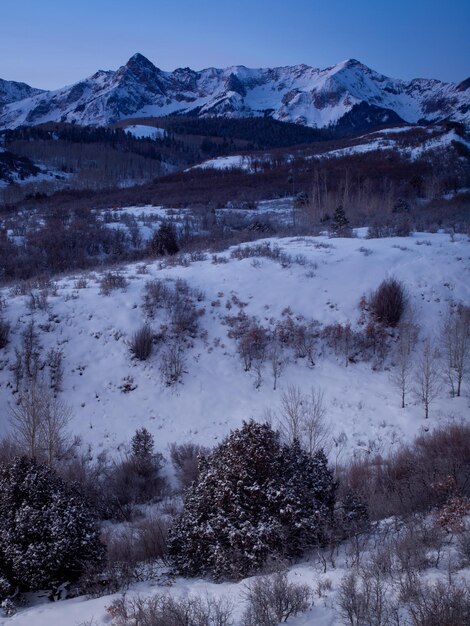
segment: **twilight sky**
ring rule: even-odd
[[[194,69],[242,64],[252,68],[302,63],[323,68],[353,57],[381,73],[397,78],[429,77],[458,82],[470,76],[470,0],[185,0],[37,0],[0,0],[0,78],[25,82],[33,86],[51,89],[76,82],[100,69],[116,69],[136,52],[140,52],[162,69],[167,70],[188,66]]]

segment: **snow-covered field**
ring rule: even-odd
[[[215,169],[219,170],[240,169],[252,173],[255,171],[253,161],[260,163],[272,161],[268,155],[260,157],[258,155],[254,158],[247,155],[232,155],[230,156],[224,156],[218,157],[204,161],[204,162],[190,168],[186,171],[193,169]]]
[[[293,317],[318,320],[322,325],[338,322],[356,324],[359,317],[358,299],[377,287],[384,278],[393,276],[405,283],[421,329],[421,336],[436,335],[449,301],[470,303],[470,250],[467,237],[457,235],[452,243],[448,234],[416,234],[412,237],[374,240],[311,238],[271,240],[298,261],[287,267],[267,258],[229,259],[227,263],[214,264],[210,258],[182,266],[160,268],[159,260],[144,266],[131,265],[121,269],[129,284],[107,296],[100,294],[99,273],[89,274],[86,288],[76,288],[79,275],[58,279],[55,295],[49,295],[47,311],[28,309],[29,295],[14,295],[7,288],[1,293],[7,304],[3,315],[11,324],[11,341],[2,352],[0,400],[3,407],[14,402],[9,383],[12,377],[10,366],[26,325],[34,318],[44,354],[51,348],[59,347],[64,356],[63,396],[73,409],[72,431],[97,448],[120,449],[138,427],[145,426],[154,433],[158,448],[164,451],[168,442],[191,440],[205,444],[218,441],[245,419],[262,417],[266,408],[277,408],[280,391],[274,392],[269,368],[266,364],[261,387],[256,390],[252,374],[244,371],[234,340],[229,338],[225,317],[243,311],[249,316],[256,316],[265,327],[272,327],[289,306]],[[280,379],[279,388],[295,384],[307,390],[312,386],[324,388],[329,417],[336,436],[346,436],[348,454],[363,449],[386,449],[396,441],[413,437],[424,425],[422,407],[411,395],[404,411],[399,409],[399,395],[390,383],[388,371],[373,371],[367,361],[344,368],[343,358],[320,353],[311,369],[303,359],[291,360]],[[171,388],[160,381],[158,352],[145,362],[132,361],[127,343],[146,318],[142,305],[144,285],[153,278],[183,279],[206,295],[198,307],[203,310],[199,332],[187,354],[183,382]],[[450,399],[444,386],[431,411],[430,425],[450,417],[465,417],[468,413],[468,398]],[[132,376],[136,389],[127,394],[119,390],[126,376]],[[155,331],[168,321],[159,315],[150,322]],[[8,420],[1,422],[2,435],[8,431]]]
[[[288,576],[289,582],[309,585],[313,594],[313,606],[305,612],[287,620],[288,626],[339,626],[346,623],[340,619],[338,603],[342,580],[351,570],[351,562],[355,559],[351,545],[342,547],[331,560],[325,554],[325,560],[321,560],[313,553],[309,559],[290,568]],[[33,605],[19,610],[15,615],[0,620],[0,626],[113,626],[112,603],[122,597],[122,593],[97,598],[89,599],[80,597],[52,603],[46,598],[40,599],[36,598]],[[247,579],[237,582],[214,583],[201,579],[187,579],[180,577],[168,579],[163,576],[164,584],[159,584],[157,580],[133,584],[125,594],[126,600],[151,597],[156,594],[167,594],[176,599],[199,597],[226,601],[232,608],[233,626],[239,626],[247,604],[246,589],[255,578]],[[470,579],[470,567],[459,567],[455,542],[450,537],[437,561],[434,553],[430,559],[436,563],[421,572],[421,579],[431,586],[438,581],[444,583],[450,575],[457,584]],[[364,541],[362,547],[362,561],[364,566],[373,555],[372,544]],[[387,523],[383,523],[383,530],[377,532],[376,537],[387,533]],[[387,607],[383,606],[382,611],[387,612]],[[381,582],[386,580],[385,575]]]
[[[324,348],[316,354],[314,367],[291,355],[275,392],[268,362],[263,365],[261,386],[254,372],[245,372],[234,339],[229,337],[226,317],[243,312],[258,319],[267,329],[290,314],[293,320],[317,320],[321,325],[350,322],[354,329],[360,316],[359,299],[376,288],[384,278],[395,277],[405,285],[420,328],[420,342],[427,336],[436,337],[450,301],[470,305],[470,247],[467,235],[416,233],[412,237],[369,240],[310,237],[265,240],[290,256],[290,262],[280,263],[266,257],[232,258],[229,251],[207,258],[172,267],[159,261],[118,268],[129,284],[106,295],[100,293],[99,272],[70,276],[60,277],[48,297],[47,310],[31,310],[30,296],[5,287],[0,293],[5,302],[3,317],[11,323],[10,342],[0,354],[0,404],[3,408],[0,436],[9,433],[8,410],[14,402],[11,367],[28,323],[34,319],[44,356],[52,347],[63,352],[64,373],[62,397],[72,409],[70,430],[92,446],[95,454],[107,448],[113,455],[125,449],[136,429],[144,426],[153,433],[158,450],[166,454],[169,443],[191,441],[209,446],[216,444],[248,418],[263,419],[266,409],[278,409],[281,395],[288,385],[296,385],[306,393],[313,387],[324,390],[327,415],[334,440],[331,461],[371,452],[388,452],[400,442],[410,441],[416,434],[450,420],[470,419],[470,381],[465,382],[462,398],[451,398],[444,382],[426,420],[420,400],[409,393],[405,410],[400,408],[400,393],[391,382],[391,362],[373,371],[371,361],[345,364],[344,357]],[[162,381],[159,369],[162,347],[145,362],[132,360],[128,341],[147,318],[142,306],[145,283],[156,278],[173,280],[182,278],[205,295],[197,305],[200,310],[199,328],[185,354],[186,361],[182,382],[169,387]],[[18,626],[75,626],[93,618],[96,625],[111,622],[105,609],[111,599],[84,600],[80,598],[52,605],[48,603],[23,610],[3,623]],[[213,585],[207,582],[178,579],[169,592],[179,594],[206,592],[224,594],[235,600],[243,594],[243,584]],[[321,598],[309,614],[289,621],[294,626],[338,624],[328,599]],[[322,577],[317,564],[307,562],[291,569],[291,579],[312,582]],[[149,322],[157,333],[167,321],[161,311]],[[334,593],[339,571],[329,570]],[[120,387],[131,377],[133,390],[126,393]],[[148,585],[132,588],[132,592],[153,590]]]
[[[405,159],[413,161],[419,158],[426,153],[450,148],[455,141],[470,149],[470,144],[466,141],[453,130],[436,135],[422,138],[417,146],[415,137],[408,143],[407,134],[415,132],[415,127],[398,127],[375,132],[357,138],[355,145],[337,149],[321,152],[312,157],[306,157],[316,159],[335,158],[361,154],[378,151],[396,151]],[[271,161],[269,154],[253,157],[242,155],[235,155],[219,157],[207,160],[187,170],[194,169],[240,169],[252,174],[259,168]],[[429,134],[432,135],[432,130],[428,129]],[[418,127],[421,131],[423,127]]]
[[[163,137],[165,134],[165,130],[161,128],[145,125],[132,125],[124,127],[126,131],[132,135],[137,138],[144,138],[155,139]]]

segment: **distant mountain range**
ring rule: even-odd
[[[53,91],[35,89],[23,83],[0,80],[0,128],[13,128],[23,125],[35,125],[50,121],[103,126],[125,119],[152,117],[179,114],[204,117],[221,116],[236,118],[270,115],[273,119],[319,128],[342,125],[350,129],[398,123],[420,123],[450,120],[470,125],[470,78],[458,84],[446,83],[432,79],[416,79],[409,81],[389,78],[352,59],[322,70],[304,65],[299,65],[266,69],[249,69],[243,66],[235,66],[224,69],[209,68],[199,71],[183,68],[170,72],[162,71],[141,54],[135,54],[127,63],[116,71],[99,71],[92,76],[72,85]]]

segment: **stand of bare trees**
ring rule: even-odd
[[[53,394],[53,390],[41,380],[34,380],[20,392],[17,405],[11,407],[10,418],[13,439],[21,452],[30,458],[42,461],[51,466],[69,453],[74,443],[70,437],[67,428],[71,418],[71,409],[63,400]]]

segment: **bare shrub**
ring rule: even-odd
[[[383,281],[372,295],[370,301],[370,307],[373,317],[378,321],[388,326],[395,327],[399,322],[405,310],[407,299],[405,289],[402,283],[394,278],[390,278]]]
[[[138,564],[139,559],[137,543],[138,539],[137,532],[134,526],[129,525],[123,527],[118,530],[105,530],[102,534],[102,539],[106,547],[106,563],[101,580],[101,583],[105,588],[109,592],[126,588],[134,579],[135,575],[135,570]],[[92,588],[86,590],[94,595]]]
[[[14,378],[14,391],[18,393],[23,381],[28,386],[35,383],[43,366],[41,359],[41,348],[39,342],[39,337],[35,327],[34,320],[31,319],[22,335],[22,349],[15,348],[15,361],[11,367]]]
[[[208,448],[194,443],[186,443],[180,444],[172,443],[170,447],[170,457],[175,470],[176,475],[183,489],[189,487],[193,482],[197,480],[199,472],[198,467],[199,458],[208,453]]]
[[[7,438],[0,439],[0,466],[6,463],[10,463],[13,459],[21,454],[21,452],[17,445],[11,438],[7,437]]]
[[[177,599],[167,595],[159,594],[149,598],[143,598],[139,596],[135,598],[129,599],[122,597],[113,601],[108,610],[116,625],[117,626],[232,626],[232,619],[233,605],[228,601],[207,596],[205,599],[195,596]]]
[[[32,291],[29,296],[29,300],[27,302],[27,306],[30,311],[40,310],[43,311],[47,311],[49,307],[48,298],[49,293],[47,288],[37,291],[36,293]]]
[[[408,590],[407,598],[404,598],[412,626],[462,626],[470,623],[470,589],[467,582],[450,580],[446,582],[439,581],[433,584],[426,584],[416,579],[414,586]]]
[[[170,311],[170,316],[173,332],[177,335],[183,335],[188,334],[192,336],[195,336],[197,330],[199,318],[199,312],[189,295],[183,292],[175,291],[175,296]]]
[[[62,389],[63,373],[63,352],[59,349],[51,348],[47,354],[46,359],[46,364],[49,369],[50,386],[56,396]]]
[[[132,336],[129,346],[134,357],[142,361],[147,360],[151,355],[153,347],[153,333],[151,327],[147,324],[143,324]]]
[[[151,516],[137,522],[136,526],[138,535],[138,554],[140,562],[149,562],[165,558],[167,553],[168,535],[170,524],[171,523],[167,517]]]
[[[289,347],[293,349],[296,358],[306,358],[309,366],[313,368],[314,364],[315,349],[317,340],[320,335],[319,323],[315,320],[304,324],[294,321],[289,313],[284,321],[277,323],[276,330],[276,335],[283,346]]]
[[[378,329],[373,328],[373,334],[370,338],[368,335],[370,324],[366,332],[354,330],[349,321],[343,325],[339,323],[330,324],[325,326],[322,331],[322,335],[329,346],[333,348],[334,352],[344,357],[344,364],[347,368],[350,363],[355,363],[360,355],[367,356],[367,349],[372,345],[375,355],[383,361],[386,346],[384,339],[385,333],[381,332],[382,338],[379,337]]]
[[[137,430],[132,440],[132,452],[121,460],[114,463],[107,480],[107,496],[113,514],[120,519],[129,519],[134,505],[160,500],[166,490],[166,481],[161,472],[164,461],[162,454],[154,452],[153,436],[144,428]]]
[[[160,369],[162,380],[168,387],[182,381],[181,380],[184,372],[186,361],[182,344],[178,341],[174,341],[164,350],[161,356]]]
[[[144,308],[150,317],[154,317],[158,309],[164,309],[169,316],[173,332],[177,335],[182,335],[187,334],[194,336],[198,327],[199,318],[204,310],[198,310],[194,301],[201,302],[206,297],[201,290],[193,288],[183,279],[178,279],[175,281],[168,281],[156,280],[150,281],[145,285],[144,300]]]
[[[170,521],[162,517],[153,516],[133,523],[128,523],[117,530],[110,530],[104,533],[103,539],[106,546],[108,572],[112,572],[115,577],[118,573],[120,579],[130,582],[142,576],[142,565],[151,563],[157,560],[164,560],[167,552],[167,538]]]
[[[458,552],[461,562],[464,567],[470,565],[470,528],[466,528],[459,535],[457,540]]]
[[[413,513],[430,511],[433,507],[440,507],[448,501],[449,497],[470,497],[470,426],[463,423],[451,423],[422,434],[407,446],[402,445],[387,456],[370,456],[352,460],[347,466],[336,468],[340,486],[339,496],[349,491],[361,497],[367,504],[371,520],[381,519],[394,515],[409,515]]]
[[[344,576],[341,582],[338,595],[338,613],[343,624],[350,626],[391,626],[395,624],[396,608],[392,606],[387,597],[387,586],[383,577],[379,573],[368,570],[352,571]]]
[[[165,307],[167,305],[171,290],[168,283],[158,279],[146,282],[144,290],[144,301],[143,305],[146,312],[149,316],[154,317],[156,313],[157,309]]]
[[[10,328],[10,324],[6,321],[0,318],[0,349],[4,348],[7,345],[9,337]]]
[[[240,260],[255,257],[264,257],[280,263],[284,267],[289,267],[292,262],[292,257],[282,251],[278,245],[271,246],[270,242],[262,243],[250,245],[240,246],[231,251],[230,258]]]
[[[119,289],[125,289],[129,283],[126,279],[122,274],[115,272],[110,271],[105,273],[102,277],[99,282],[100,288],[100,293],[103,295],[109,295],[112,290]]]
[[[289,618],[306,611],[313,606],[313,591],[308,585],[289,582],[285,570],[270,576],[259,577],[247,585],[246,593],[247,607],[242,619],[243,626],[276,626],[281,622],[286,622]]]
[[[88,282],[86,278],[84,277],[80,277],[75,281],[74,286],[75,289],[83,289],[87,288],[88,284]]]
[[[408,528],[404,536],[398,538],[393,544],[394,552],[398,565],[400,571],[410,576],[425,569],[429,566],[429,562],[427,554],[427,549],[421,533],[417,529],[408,524]]]
[[[266,329],[262,326],[256,318],[247,321],[239,327],[238,332],[239,336],[238,341],[238,351],[243,361],[245,371],[250,371],[253,365],[257,363],[261,367],[266,358],[266,353],[268,346],[268,334]]]

